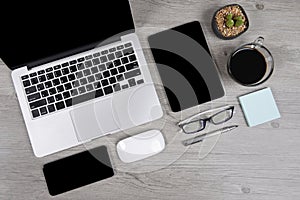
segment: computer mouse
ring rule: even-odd
[[[150,130],[125,139],[118,142],[117,147],[117,152],[120,159],[125,163],[129,163],[141,160],[149,157],[159,153],[160,152],[165,148],[165,143],[164,138],[162,134],[159,130]]]

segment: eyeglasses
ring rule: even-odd
[[[230,106],[225,109],[220,111],[213,115],[207,118],[202,118],[194,120],[192,120],[201,114],[201,113],[191,117],[188,120],[188,122],[183,122],[179,123],[179,127],[185,132],[183,133],[190,134],[195,133],[205,129],[207,121],[215,125],[218,125],[226,122],[232,118],[233,116],[234,106]]]

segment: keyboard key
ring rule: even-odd
[[[99,65],[100,64],[100,60],[97,58],[96,58],[92,60],[93,65]]]
[[[52,82],[50,81],[43,83],[45,84],[45,88],[49,88],[52,87]]]
[[[64,87],[61,85],[57,87],[56,88],[57,92],[60,93],[64,91]],[[70,82],[69,84],[71,85]]]
[[[49,104],[50,104],[54,102],[55,102],[55,100],[53,96],[51,96],[47,98],[48,105]]]
[[[102,89],[99,89],[95,91],[95,96],[96,98],[99,97],[103,96],[104,94]]]
[[[38,77],[39,81],[39,82],[43,82],[46,81],[46,76],[44,75],[42,75]]]
[[[102,78],[102,74],[100,73],[96,74],[95,75],[96,80],[101,80]]]
[[[57,94],[56,96],[55,94],[55,100],[58,101],[62,100],[63,98],[61,94]]]
[[[115,67],[117,67],[121,65],[121,61],[118,59],[114,61],[113,62]]]
[[[113,91],[113,90],[112,86],[108,86],[108,87],[103,88],[104,93],[107,95],[112,93]]]
[[[69,74],[68,77],[69,81],[72,81],[76,79],[75,75],[73,74]]]
[[[114,77],[110,77],[109,80],[110,84],[112,84],[116,83],[116,78]]]
[[[69,67],[70,72],[74,73],[75,71],[76,73],[77,69],[76,65],[73,65]]]
[[[42,97],[46,97],[50,95],[49,94],[47,90],[45,90],[41,92]]]
[[[125,73],[124,75],[126,79],[128,79],[136,76],[141,75],[141,73],[140,69],[134,69],[136,70],[132,70],[130,71]]]
[[[78,90],[76,89],[72,89],[71,92],[72,97],[73,96],[77,96],[78,94]]]
[[[44,115],[48,113],[48,112],[46,107],[42,107],[41,109],[40,107],[40,111],[41,115]]]
[[[39,84],[37,86],[38,91],[40,91],[44,89],[45,88],[43,83]]]
[[[56,94],[57,92],[55,88],[50,88],[49,90],[49,94],[52,95]]]
[[[87,76],[91,74],[91,73],[90,69],[87,69],[83,70],[84,77],[85,76]]]
[[[91,84],[87,85],[86,86],[86,90],[89,91],[93,90],[93,85]]]
[[[127,57],[123,57],[125,58],[121,58],[122,64],[127,64],[129,61]]]
[[[138,67],[138,63],[136,62],[135,62],[125,65],[127,71],[131,70]]]
[[[46,75],[47,79],[50,80],[54,78],[54,77],[53,73],[49,73],[47,74]]]
[[[53,71],[53,68],[51,67],[44,70],[47,72],[49,72]]]
[[[70,97],[71,96],[69,91],[67,91],[63,93],[64,100],[65,99],[66,99]]]
[[[93,75],[92,75],[87,78],[87,79],[89,83],[91,83],[95,81],[95,79]]]
[[[62,84],[68,82],[68,80],[66,76],[64,76],[60,78],[60,80]]]
[[[122,52],[120,51],[119,51],[115,53],[116,58],[119,58],[123,56]]]
[[[98,66],[99,71],[103,71],[107,69],[106,68],[104,64],[102,64]]]
[[[129,55],[133,53],[134,53],[134,51],[132,47],[124,50],[123,51],[124,56]]]
[[[83,85],[87,84],[87,79],[85,78],[83,78],[79,80],[81,85]]]
[[[127,43],[123,46],[127,47],[131,47],[133,45],[131,43]]]
[[[118,74],[118,70],[114,68],[110,70],[111,75],[115,75]]]
[[[132,87],[136,85],[136,82],[134,78],[130,79],[128,81],[130,87]]]
[[[106,68],[109,69],[113,68],[114,67],[112,62],[108,62],[107,64],[106,62]]]
[[[94,53],[93,56],[94,57],[99,57],[100,55],[99,51],[98,53]]]
[[[66,83],[64,86],[66,91],[67,90],[72,89],[72,84],[71,83]]]
[[[40,93],[34,93],[36,94],[32,94],[28,96],[27,95],[28,101],[29,102],[34,101],[41,98],[41,97]]]
[[[84,57],[86,58],[84,59],[89,60],[93,58],[93,56],[92,55],[88,55]]]
[[[104,63],[108,61],[106,56],[102,56],[100,57],[101,63]]]
[[[124,78],[123,74],[120,74],[116,76],[117,81],[123,81],[124,79]]]
[[[55,103],[56,108],[57,110],[61,110],[61,109],[65,108],[64,102],[62,100],[61,102]]]
[[[108,70],[103,72],[103,77],[105,78],[110,77],[110,72]]]
[[[123,66],[122,66],[118,67],[119,74],[120,73],[126,72],[125,71],[125,67]]]
[[[100,53],[103,55],[104,55],[108,53],[108,50],[105,50]]]
[[[54,65],[54,70],[60,69],[62,67],[60,65],[56,65],[55,67]]]
[[[60,83],[59,79],[54,79],[52,82],[54,87],[55,86],[56,86],[60,84]]]
[[[124,84],[126,85],[122,85],[122,89],[125,89],[129,88],[128,84]]]
[[[79,70],[83,70],[85,68],[83,63],[79,63],[81,64],[77,64],[78,71]]]
[[[33,109],[38,108],[47,104],[47,103],[45,99],[41,99],[43,100],[40,100],[33,102],[29,104],[30,108]]]
[[[36,77],[31,79],[31,84],[33,85],[38,83],[38,78]]]
[[[86,61],[85,63],[85,67],[88,68],[94,65],[92,63],[91,61]]]
[[[123,45],[119,45],[117,48],[117,50],[121,50],[125,47]]]
[[[78,79],[79,79],[83,77],[83,75],[82,71],[80,71],[76,73],[77,80]]]
[[[62,66],[63,68],[69,66],[69,63],[67,62],[65,63],[63,63]]]
[[[114,54],[108,54],[108,56],[107,56],[110,61],[114,60],[115,58]]]
[[[111,48],[110,47],[109,52],[115,52],[116,50],[116,48]]]
[[[121,87],[119,83],[115,84],[113,86],[115,92],[122,90],[121,89]]]
[[[63,75],[62,74],[60,70],[54,72],[55,77],[59,77]]]
[[[95,89],[101,88],[101,86],[100,82],[97,82],[93,83]]]
[[[83,62],[85,60],[84,57],[82,57],[76,60],[79,62]]]
[[[38,70],[38,75],[40,75],[45,73],[45,70],[40,70],[39,72]]]
[[[68,108],[69,107],[73,105],[73,101],[72,98],[70,99],[65,100],[65,104]]]
[[[145,80],[141,79],[137,81],[137,84],[141,84],[145,82],[143,81]]]
[[[62,70],[62,74],[65,75],[69,74],[70,73],[69,68],[65,68],[63,69]]]
[[[31,77],[33,77],[37,76],[37,73],[35,72],[28,75]]]
[[[103,87],[108,85],[109,83],[107,79],[105,79],[101,81],[101,84]]]
[[[85,93],[86,91],[85,87],[83,86],[78,88],[79,94]]]
[[[71,66],[72,65],[73,65],[77,63],[77,61],[75,60],[73,60],[69,62]]]
[[[31,84],[29,80],[25,80],[24,82],[23,80],[23,86],[26,87],[30,86]]]
[[[92,74],[94,74],[98,72],[98,68],[96,66],[92,68],[91,69]]]
[[[79,87],[80,85],[79,81],[77,80],[72,82],[73,87]]]
[[[48,105],[47,107],[49,112],[50,113],[55,111],[55,108],[53,104],[52,105]]]
[[[36,92],[37,91],[36,86],[32,86],[25,89],[26,94],[30,94]]]
[[[128,57],[131,62],[135,61],[136,60],[136,56],[134,54],[132,55],[131,55]]]
[[[30,77],[27,75],[25,75],[20,78],[23,80],[28,79]]]
[[[40,116],[40,114],[38,110],[38,109],[34,110],[33,109],[32,114],[33,118],[35,118],[39,116]]]

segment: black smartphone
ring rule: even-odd
[[[213,61],[203,32],[200,23],[197,21],[193,21],[152,35],[148,38],[149,44],[163,84],[171,108],[173,112],[177,112],[221,97],[224,96],[224,90],[222,85],[215,65]]]
[[[44,165],[43,170],[47,185],[50,195],[54,196],[86,185],[108,178],[113,176],[114,172],[111,163],[107,150],[106,146],[101,146],[96,148],[73,155],[62,159],[60,159]]]

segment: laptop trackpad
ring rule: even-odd
[[[70,111],[71,118],[76,131],[78,141],[81,142],[89,140],[101,136],[118,129],[118,128],[115,116],[113,115],[113,111],[111,99],[107,99],[102,101],[88,104],[74,109]]]

